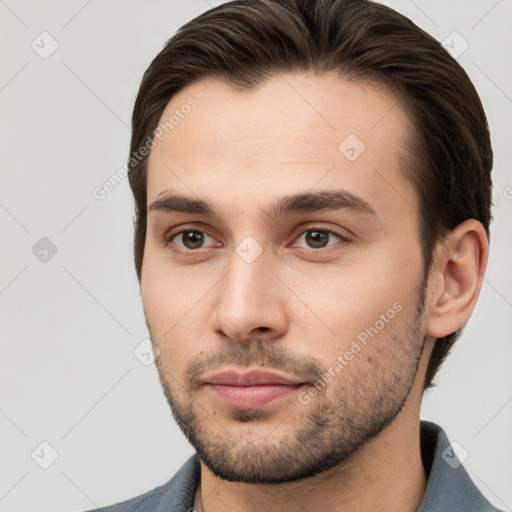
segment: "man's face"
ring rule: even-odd
[[[396,418],[413,386],[422,387],[416,372],[424,341],[421,288],[423,273],[418,226],[418,202],[416,192],[400,171],[399,146],[406,137],[408,121],[404,111],[388,91],[336,78],[292,74],[271,80],[254,92],[237,92],[223,82],[207,80],[188,86],[173,98],[160,119],[163,124],[179,109],[180,120],[150,152],[148,176],[148,223],[141,283],[145,314],[152,340],[161,352],[156,363],[164,390],[175,418],[205,464],[216,475],[227,480],[264,483],[289,481],[309,476],[339,464]],[[338,192],[338,207],[321,208],[328,195],[306,202],[304,197],[282,203],[281,216],[274,207],[283,197]],[[214,213],[183,207],[188,201],[171,200],[171,195],[206,201]],[[255,381],[242,379],[249,372],[253,379],[257,369],[275,373]],[[198,101],[194,109],[182,108],[192,96]]]

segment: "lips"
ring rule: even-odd
[[[229,370],[214,374],[204,379],[207,384],[212,384],[238,386],[276,385],[293,385],[302,384],[303,382],[285,377],[279,374],[272,372],[260,370],[252,370],[243,374],[233,370]]]
[[[227,370],[205,377],[204,384],[217,400],[231,407],[257,409],[290,395],[306,383],[302,381],[292,379],[276,373],[262,370],[253,370],[243,373],[232,370]]]

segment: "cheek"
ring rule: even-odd
[[[169,331],[171,327],[179,322],[181,317],[185,317],[192,308],[200,300],[201,292],[201,281],[198,276],[173,267],[169,263],[163,251],[152,250],[148,248],[144,258],[141,277],[141,294],[147,319],[155,333],[160,337]]]
[[[208,326],[206,314],[201,308],[205,304],[204,297],[209,285],[211,287],[215,281],[203,277],[186,275],[175,270],[171,271],[165,266],[160,266],[149,259],[144,263],[141,281],[141,292],[145,315],[150,331],[153,342],[159,347],[161,361],[177,379],[189,361],[201,354],[204,348],[203,342],[206,338],[204,325]]]
[[[314,268],[307,272],[288,273],[287,282],[305,306],[302,310],[317,314],[321,318],[327,318],[335,325],[356,326],[369,321],[392,306],[397,301],[410,301],[411,293],[416,290],[421,278],[418,261],[414,266],[394,261],[392,255],[377,255],[374,250],[371,255],[365,256],[350,265],[331,265]]]
[[[404,331],[416,305],[418,294],[417,284],[421,279],[421,267],[418,261],[408,266],[393,258],[391,254],[373,252],[372,257],[365,256],[349,266],[332,266],[320,267],[309,274],[288,272],[288,282],[301,301],[294,300],[296,307],[292,307],[294,321],[290,327],[298,334],[292,338],[300,340],[300,350],[310,354],[314,357],[321,357],[323,363],[331,364],[337,356],[350,349],[353,340],[369,341],[375,337],[382,338]],[[311,339],[315,340],[312,354]]]

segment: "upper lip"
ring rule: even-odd
[[[203,379],[205,383],[210,384],[230,385],[237,386],[270,385],[274,384],[287,385],[295,385],[303,383],[302,381],[294,380],[273,372],[262,370],[253,370],[243,373],[238,372],[235,370],[225,370],[211,375]]]

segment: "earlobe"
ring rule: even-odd
[[[427,334],[436,338],[441,338],[454,332],[466,322],[474,310],[481,288],[487,264],[489,249],[487,236],[481,223],[473,219],[469,219],[458,226],[436,245],[433,268],[428,281],[434,284],[429,291],[428,302]]]

